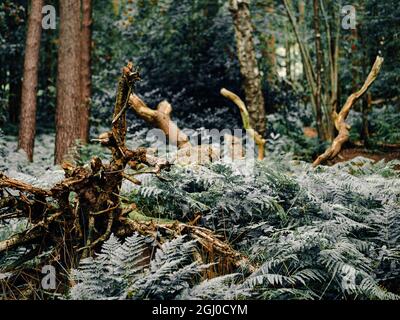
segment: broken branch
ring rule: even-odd
[[[227,89],[223,88],[220,92],[223,96],[231,100],[239,108],[244,128],[250,136],[255,142],[258,148],[258,160],[264,160],[265,146],[266,140],[257,132],[251,127],[249,114],[245,104],[240,98],[240,97],[235,94]]]
[[[153,126],[162,130],[165,134],[168,139],[170,144],[174,144],[180,149],[186,148],[191,146],[189,139],[185,133],[183,133],[171,119],[170,116],[172,109],[171,105],[167,101],[163,101],[159,103],[156,110],[149,108],[136,94],[132,93],[130,96],[129,103],[130,105],[137,115]]]

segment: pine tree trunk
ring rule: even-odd
[[[41,19],[42,15],[41,11],[43,6],[43,0],[31,0],[31,11],[29,16],[26,43],[24,66],[24,74],[22,88],[21,109],[19,135],[18,148],[23,149],[27,154],[29,161],[33,161],[33,153],[36,124],[37,93],[38,77],[39,54],[40,50],[41,26]]]
[[[80,123],[78,110],[81,96],[80,87],[80,1],[74,0],[60,0],[60,29],[58,59],[57,97],[56,120],[55,164],[60,164],[65,156],[73,145],[75,140],[79,138],[79,127]]]
[[[81,78],[81,100],[79,116],[80,114],[80,125],[79,129],[81,142],[87,143],[89,139],[89,125],[90,109],[91,87],[91,61],[92,23],[92,5],[91,0],[82,0],[82,17],[81,40],[81,64],[80,68]]]
[[[250,116],[251,126],[257,130],[261,135],[265,134],[266,127],[264,99],[262,94],[261,77],[257,63],[254,45],[252,37],[253,29],[249,7],[249,0],[230,0],[229,4],[232,15],[235,32],[236,43],[237,47],[237,52],[240,65],[240,70],[244,80],[244,88],[246,99],[246,103]]]
[[[314,93],[315,97],[316,116],[316,120],[318,135],[321,140],[326,140],[326,136],[323,124],[323,113],[322,115],[321,96],[322,82],[321,77],[322,61],[322,57],[321,34],[320,29],[319,6],[319,0],[313,0],[314,22],[315,39],[316,53],[316,92]]]

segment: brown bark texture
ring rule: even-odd
[[[91,57],[92,35],[92,0],[82,0],[82,15],[81,38],[81,51],[80,53],[81,57],[80,61],[81,63],[80,68],[81,90],[81,99],[79,117],[80,122],[79,131],[80,140],[84,143],[87,143],[89,139],[89,128],[90,110],[91,88]]]
[[[41,28],[43,0],[31,1],[31,10],[28,22],[28,27],[25,50],[24,71],[22,86],[22,94],[19,133],[18,148],[23,149],[26,153],[29,161],[33,162],[33,154],[36,125],[37,93],[39,60],[40,42],[42,27]]]
[[[313,4],[314,20],[313,18],[315,36],[316,58],[316,90],[314,94],[315,96],[316,120],[318,135],[321,140],[326,140],[325,133],[323,123],[323,118],[322,109],[321,102],[322,104],[321,95],[322,81],[321,77],[322,67],[322,52],[321,39],[319,9],[319,0],[313,0]]]
[[[55,159],[55,164],[60,164],[71,148],[79,137],[79,127],[80,121],[78,121],[80,115],[78,112],[81,99],[80,82],[80,12],[80,1],[72,0],[60,0],[60,30],[58,55],[57,88],[56,128]]]
[[[235,32],[238,59],[240,64],[240,69],[244,82],[244,88],[246,99],[246,104],[249,112],[251,125],[262,135],[264,135],[266,130],[265,109],[265,104],[262,90],[261,77],[256,57],[252,34],[253,34],[253,29],[249,7],[249,0],[229,0],[229,8],[232,15]]]

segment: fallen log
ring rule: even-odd
[[[172,106],[165,100],[159,103],[155,110],[148,107],[144,101],[140,99],[135,93],[131,94],[129,102],[131,107],[138,116],[154,127],[162,130],[168,140],[169,144],[176,146],[178,150],[174,158],[175,162],[183,165],[194,164],[204,164],[218,160],[221,154],[219,150],[211,145],[205,144],[193,146],[190,142],[188,137],[171,119]]]

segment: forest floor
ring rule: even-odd
[[[398,298],[400,293],[398,282],[400,271],[399,205],[400,180],[398,172],[393,172],[392,167],[400,162],[386,163],[380,159],[398,158],[400,152],[378,153],[354,146],[350,149],[344,149],[339,163],[314,169],[309,161],[294,160],[291,153],[269,152],[267,158],[253,166],[249,163],[214,163],[204,166],[172,166],[171,171],[162,173],[162,179],[146,174],[135,176],[143,183],[139,187],[125,180],[120,194],[125,206],[135,208],[128,217],[132,221],[139,221],[142,225],[167,220],[179,225],[191,225],[195,220],[196,226],[221,240],[251,263],[242,270],[233,270],[220,256],[202,255],[203,263],[217,262],[213,275],[222,277],[212,282],[203,281],[194,286],[185,283],[175,287],[175,272],[184,272],[197,262],[188,259],[189,265],[168,272],[170,284],[148,281],[159,278],[158,269],[142,275],[142,288],[147,297],[155,287],[172,291],[171,299],[204,298],[209,294],[218,299],[231,299],[230,292],[249,292],[249,298],[278,299],[335,299],[339,298],[382,299]],[[54,138],[51,133],[37,136],[34,163],[28,163],[24,154],[16,151],[17,139],[9,135],[0,135],[0,170],[8,176],[42,188],[49,189],[64,178],[64,171],[53,165]],[[118,293],[102,291],[95,295],[88,295],[93,289],[89,282],[84,281],[71,289],[73,299],[93,299],[125,297],[127,288],[123,283],[118,285]],[[92,144],[78,149],[76,160],[78,165],[85,165],[96,154],[106,163],[110,158],[110,153],[99,145]],[[152,147],[155,143],[149,138],[147,130],[140,130],[127,136],[128,145]],[[0,240],[5,239],[15,232],[26,228],[26,221],[14,220],[0,227]],[[234,284],[223,283],[224,276],[233,277],[232,271],[242,272],[241,280]],[[344,282],[348,273],[357,275],[356,286],[347,288]],[[103,273],[95,281],[105,281],[100,288],[111,288],[110,279]],[[0,256],[0,266],[7,266],[15,256]],[[166,265],[177,258],[172,255],[176,250],[172,250],[170,255],[165,255]],[[96,265],[89,265],[88,274],[95,274]],[[266,289],[260,293],[258,283],[262,283]],[[189,288],[186,293],[171,288]],[[111,237],[105,248],[116,240]],[[224,266],[221,272],[217,266]],[[181,237],[179,241],[189,241]]]
[[[387,162],[394,160],[400,160],[400,148],[389,148],[385,150],[371,150],[364,147],[351,147],[349,148],[344,148],[337,157],[329,162],[330,165],[351,160],[357,157],[362,157],[370,159],[376,162],[383,160]],[[400,164],[394,167],[398,170],[400,170]]]

